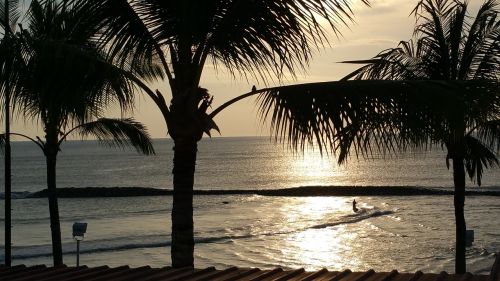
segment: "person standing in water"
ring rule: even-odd
[[[352,205],[354,213],[355,212],[359,211],[358,210],[358,208],[356,206],[357,203],[355,199],[354,198]]]

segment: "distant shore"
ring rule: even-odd
[[[194,190],[194,195],[250,195],[273,196],[288,196],[292,197],[299,196],[303,197],[310,196],[411,196],[434,195],[453,195],[453,190],[449,189],[428,188],[420,187],[398,186],[305,186],[291,188],[271,189],[245,190],[241,189],[229,190],[216,189],[206,190]],[[148,188],[140,187],[87,187],[85,188],[58,188],[57,193],[59,198],[75,198],[98,197],[123,197],[146,196],[170,196],[174,193],[169,189]],[[500,191],[468,190],[465,195],[481,196],[500,196]],[[47,197],[47,190],[46,189],[29,194],[24,198],[42,198]]]

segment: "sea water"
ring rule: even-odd
[[[221,269],[230,266],[269,268],[273,267],[341,270],[345,269],[387,271],[394,269],[401,271],[452,272],[454,267],[454,231],[453,198],[449,196],[275,197],[251,195],[213,195],[194,197],[195,246],[195,267],[215,266]],[[387,158],[375,153],[369,160],[351,158],[345,166],[338,166],[333,158],[321,157],[317,149],[295,154],[264,137],[222,138],[204,139],[199,145],[195,189],[269,189],[316,185],[381,186],[413,186],[452,189],[452,173],[446,168],[445,153],[438,147],[429,152],[414,151]],[[150,197],[82,198],[63,198],[59,200],[65,264],[75,264],[76,243],[71,236],[71,225],[77,221],[88,222],[88,229],[81,247],[81,264],[92,265],[169,266],[171,196]],[[141,156],[132,151],[101,147],[94,141],[69,141],[64,144],[58,159],[58,187],[136,187],[171,188],[172,144],[170,140],[155,140],[156,156]],[[47,198],[13,199],[13,259],[15,264],[51,264],[50,230]],[[468,271],[487,273],[493,264],[495,253],[500,251],[500,201],[494,196],[469,196],[466,200],[467,228],[475,230],[475,241],[467,250]],[[22,198],[31,193],[45,188],[45,169],[43,154],[31,143],[16,141],[13,145],[13,189],[15,196]],[[500,190],[500,173],[498,168],[485,172],[482,188],[478,188],[470,181],[467,188],[481,190]],[[359,213],[352,212],[352,199],[358,201]],[[4,241],[3,219],[0,228],[0,244]],[[0,213],[3,218],[3,200],[0,204]],[[4,259],[2,246],[0,260]]]

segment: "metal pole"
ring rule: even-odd
[[[7,59],[5,73],[4,72],[5,84],[5,145],[4,170],[5,190],[4,194],[5,208],[5,266],[11,266],[11,260],[12,262],[11,253],[11,214],[12,210],[11,205],[11,156],[10,133],[10,70],[9,59]],[[5,21],[9,23],[8,13],[9,9],[9,1],[4,1],[4,7],[6,15]],[[9,48],[8,53],[10,52],[9,31],[6,29],[4,39],[8,41],[3,44],[7,44],[7,48]]]
[[[11,173],[10,162],[10,149],[9,110],[9,106],[8,103],[5,107],[6,122],[5,145],[5,191],[4,195],[5,205],[5,266],[11,266],[12,260],[11,246],[12,244],[12,238],[11,234],[12,222],[11,217],[12,219],[11,188],[11,182],[10,177]],[[6,95],[9,96],[9,94]]]
[[[79,262],[80,246],[80,240],[77,240],[77,251],[76,262],[76,266],[79,267]]]
[[[5,266],[11,266],[11,226],[12,228],[11,219],[12,214],[11,199],[11,157],[10,134],[10,105],[9,107],[10,102],[9,93],[7,93],[5,100],[5,128],[6,135],[5,140],[5,173],[4,177],[5,183],[5,191],[4,195],[5,207]]]

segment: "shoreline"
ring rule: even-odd
[[[294,197],[336,196],[413,196],[436,195],[453,195],[453,189],[444,189],[408,186],[304,186],[299,187],[272,189],[259,189],[247,190],[243,189],[225,190],[218,189],[202,190],[193,190],[194,196],[217,195],[252,195],[271,196]],[[84,198],[107,197],[127,197],[150,196],[172,196],[174,192],[170,189],[149,188],[141,187],[92,187],[78,188],[71,187],[67,188],[57,188],[58,198]],[[484,190],[480,191],[476,190],[466,190],[466,196],[500,196],[500,191],[496,190]],[[45,189],[37,192],[26,194],[25,198],[43,198],[47,197],[47,190]]]

